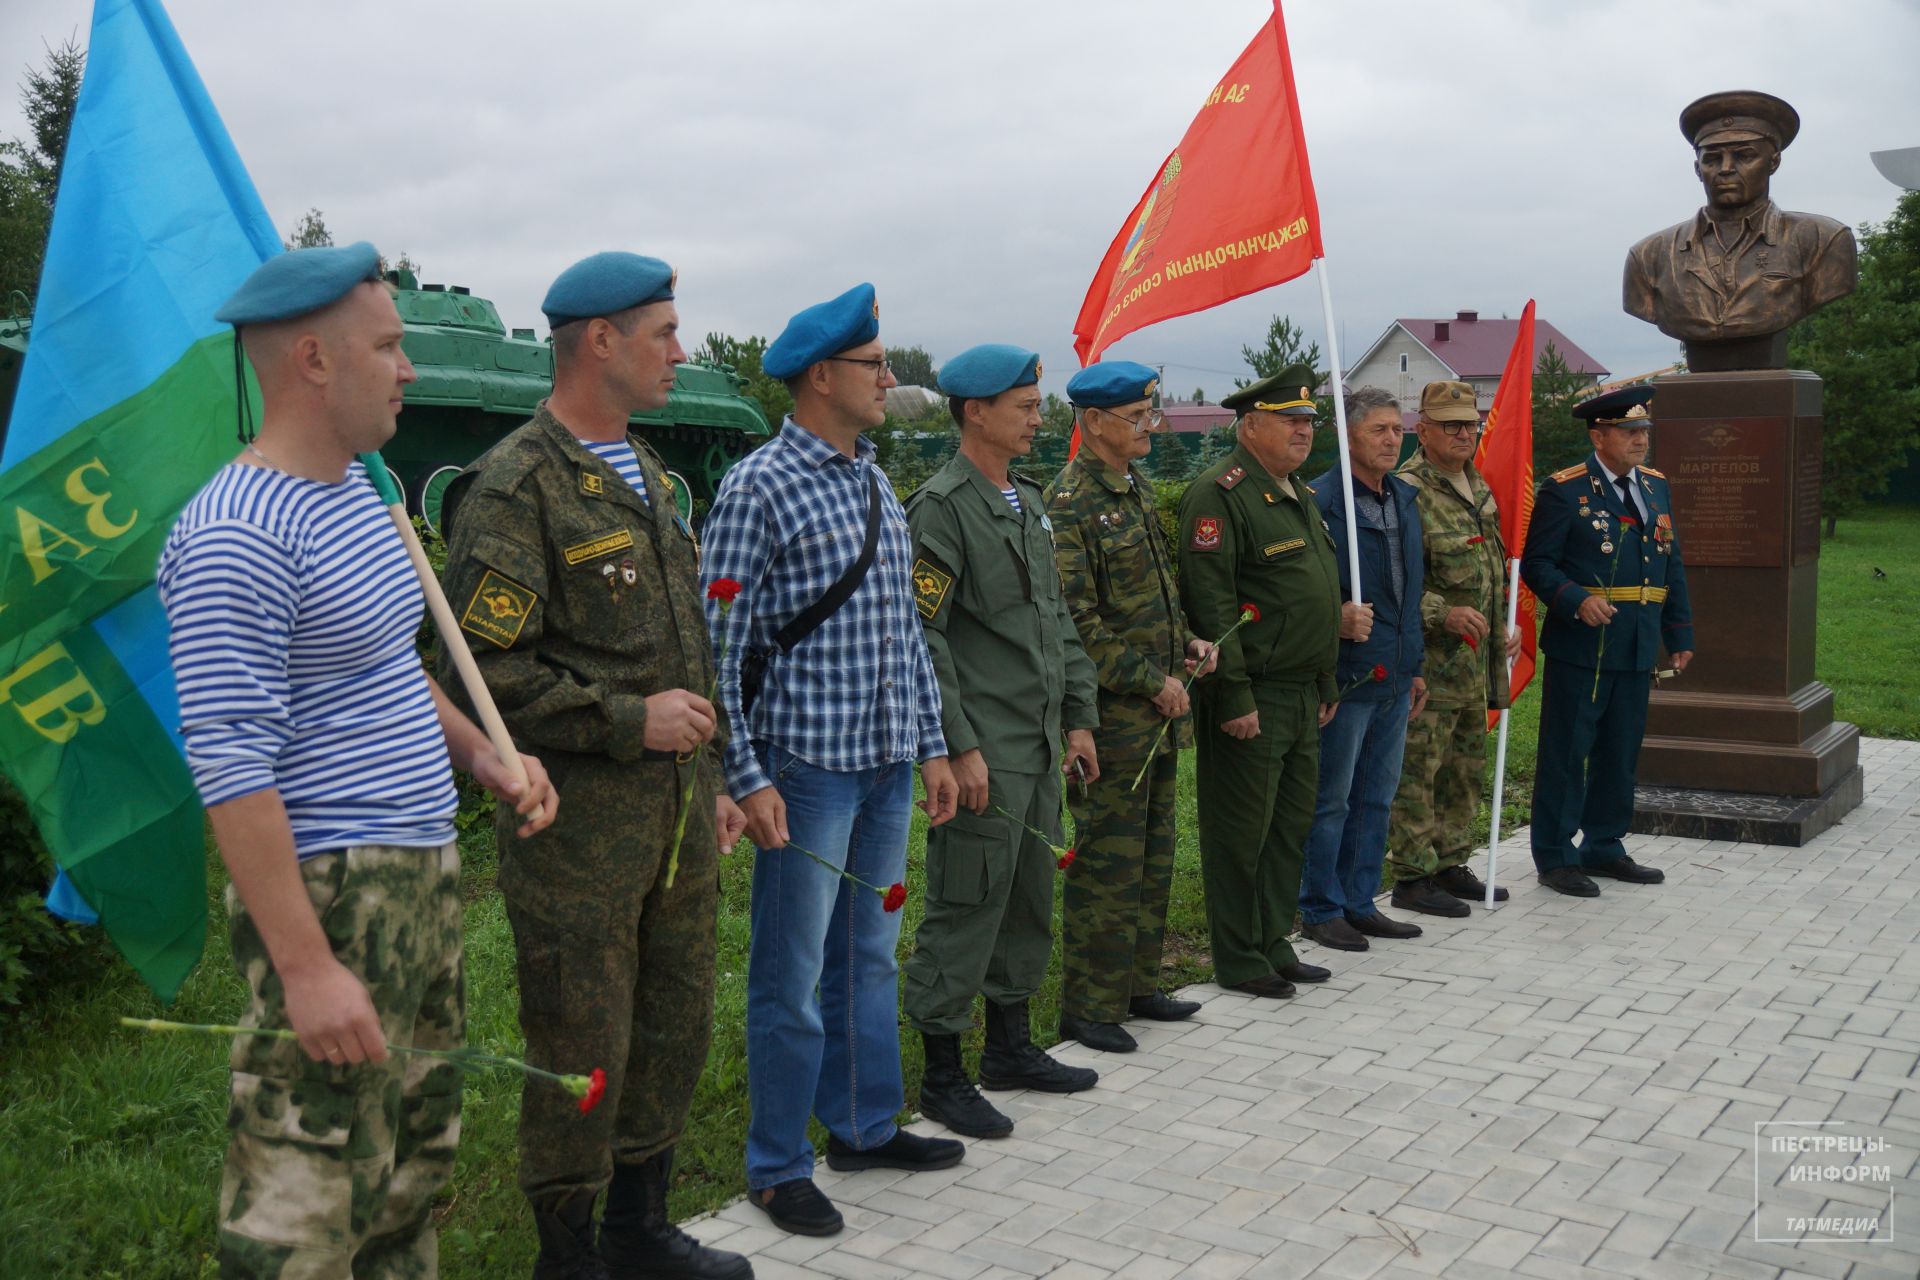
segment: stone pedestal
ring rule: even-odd
[[[1687,792],[1778,797],[1793,800],[1801,839],[1810,837],[1859,802],[1858,729],[1833,717],[1833,692],[1814,678],[1820,516],[1821,382],[1805,371],[1766,369],[1674,375],[1656,381],[1652,462],[1669,480],[1694,622],[1697,658],[1686,674],[1663,683],[1652,696],[1638,778],[1643,787],[1634,830],[1683,833],[1672,824],[1686,814],[1686,835],[1713,831],[1712,815],[1740,807],[1711,795],[1688,800]],[[1708,838],[1751,838],[1752,827],[1732,819]]]

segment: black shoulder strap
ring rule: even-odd
[[[817,600],[782,627],[771,639],[776,653],[785,654],[816,629],[854,594],[865,578],[876,555],[882,512],[882,491],[877,469],[869,469],[869,502],[864,540],[860,555]]]

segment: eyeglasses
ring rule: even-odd
[[[1463,434],[1479,434],[1481,430],[1481,424],[1477,422],[1436,422],[1432,424],[1440,428],[1447,436],[1459,436]]]
[[[1096,410],[1127,424],[1137,433],[1149,433],[1165,430],[1165,415],[1161,410],[1149,408],[1136,418],[1131,418],[1100,407]]]
[[[866,367],[873,372],[877,380],[882,379],[893,372],[890,360],[883,358],[855,358],[839,356],[829,356],[829,360],[855,364]]]

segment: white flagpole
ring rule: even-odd
[[[1494,907],[1497,867],[1501,822],[1511,700],[1511,675],[1515,660],[1510,654],[1506,659],[1510,685],[1509,707],[1500,710],[1496,756],[1496,769],[1493,793],[1486,897],[1484,906],[1490,910]],[[1517,626],[1517,606],[1520,587],[1520,559],[1514,557],[1510,562],[1510,575],[1506,629],[1501,633],[1500,640],[1504,648],[1507,636]]]
[[[1351,458],[1344,404],[1344,388],[1336,327],[1325,258],[1315,259],[1322,301],[1336,423],[1336,441],[1340,463],[1343,506],[1346,523],[1351,601],[1357,604],[1361,602],[1361,583]]]

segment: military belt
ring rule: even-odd
[[[1600,588],[1594,593],[1610,601],[1645,604],[1652,603],[1662,603],[1667,599],[1668,588],[1664,586],[1639,585],[1641,586],[1620,586]]]

